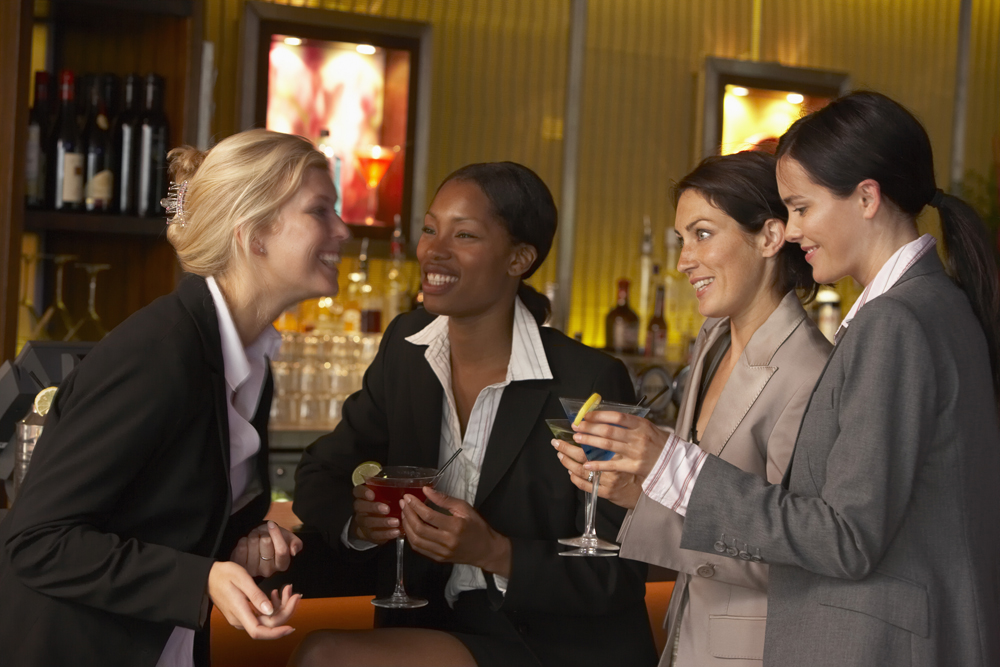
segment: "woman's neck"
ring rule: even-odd
[[[773,289],[759,291],[749,306],[740,313],[734,314],[730,317],[731,342],[730,353],[730,359],[737,360],[754,334],[767,320],[779,306],[784,296]]]
[[[468,365],[508,367],[512,346],[514,315],[514,302],[510,301],[507,308],[498,307],[474,316],[449,318],[449,337],[452,361]]]
[[[249,281],[236,279],[232,276],[224,274],[216,277],[216,281],[225,300],[243,347],[247,347],[255,341],[269,324],[275,320],[285,308],[272,305],[267,295],[253,289]]]
[[[867,249],[855,270],[851,272],[851,277],[865,287],[869,286],[881,269],[898,250],[919,237],[914,220],[895,220],[888,224],[883,224],[877,227],[877,232],[864,242]]]

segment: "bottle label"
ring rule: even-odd
[[[113,194],[114,175],[110,169],[106,169],[95,174],[86,185],[87,205],[105,205],[111,201]]]
[[[613,348],[618,351],[634,352],[638,346],[638,327],[637,323],[625,321],[623,318],[617,318],[613,325]]]
[[[82,203],[84,198],[83,184],[84,170],[84,155],[80,153],[65,153],[63,164],[64,172],[63,186],[61,194],[61,201],[69,203]]]

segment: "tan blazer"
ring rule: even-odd
[[[644,495],[626,519],[619,535],[622,557],[650,562],[679,572],[666,620],[669,640],[659,665],[671,665],[674,641],[677,637],[677,667],[760,666],[763,654],[767,605],[768,565],[679,548],[685,519]],[[710,453],[776,484],[780,483],[790,459],[804,411],[832,347],[807,316],[794,292],[790,292],[751,338],[727,382],[699,445]],[[729,318],[707,320],[699,334],[693,353],[692,369],[678,415],[677,432],[682,437],[689,435],[709,349],[729,327]],[[729,541],[726,546],[743,550],[745,545]]]

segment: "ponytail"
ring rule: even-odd
[[[551,314],[551,302],[547,297],[539,292],[532,286],[522,280],[518,286],[517,295],[531,313],[538,325],[541,326],[547,321]]]
[[[939,210],[950,271],[958,284],[966,294],[986,336],[990,359],[994,392],[1000,397],[1000,287],[998,283],[998,269],[990,248],[985,226],[974,209],[961,199],[938,191],[932,200]]]

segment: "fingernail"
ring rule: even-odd
[[[273,520],[269,520],[268,523],[268,527],[270,528],[274,528],[275,526],[275,524]]]
[[[270,603],[265,602],[261,605],[261,609],[264,614],[269,615],[273,615],[273,608]]]
[[[399,520],[395,519],[396,518],[393,518],[389,519],[389,525],[395,527],[399,525]]]
[[[390,510],[389,506],[385,504],[381,504],[380,503],[379,508],[380,513],[384,514],[388,514]]]
[[[557,457],[561,462],[564,458],[564,454],[560,452],[557,455]]]

